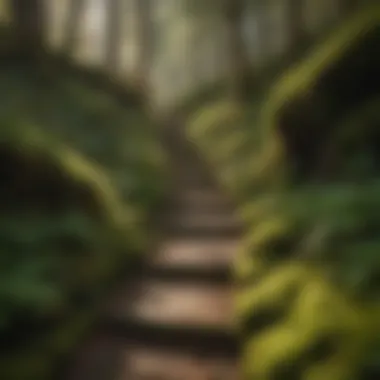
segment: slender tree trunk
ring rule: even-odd
[[[122,0],[108,0],[107,11],[107,27],[106,46],[106,64],[107,68],[110,73],[114,73],[118,71],[120,61],[121,43],[122,29],[121,31],[122,21]]]
[[[355,11],[358,8],[359,4],[359,0],[339,0],[341,1],[341,13],[344,15],[349,15]],[[365,1],[361,0],[360,1],[364,2]]]
[[[16,40],[20,49],[24,52],[28,53],[32,53],[43,48],[44,42],[46,23],[46,17],[44,4],[44,0],[11,0],[11,9],[13,17]]]
[[[290,52],[296,54],[303,50],[307,42],[307,34],[305,29],[304,14],[304,10],[305,4],[304,0],[288,0],[287,8],[287,19],[289,38],[290,43],[289,44]]]
[[[229,88],[230,93],[233,98],[239,101],[244,99],[245,95],[249,70],[249,62],[242,32],[242,28],[244,12],[244,0],[226,0],[225,17],[227,29],[228,41],[228,57],[230,65]]]
[[[256,33],[255,40],[256,53],[258,56],[260,69],[262,70],[264,65],[267,65],[268,58],[271,52],[271,45],[273,38],[273,32],[271,22],[271,10],[268,4],[267,0],[255,0],[253,10],[255,13]],[[263,78],[258,76],[257,81],[260,82]]]
[[[152,4],[151,0],[135,0],[137,28],[137,44],[138,50],[135,69],[135,78],[138,89],[142,94],[143,96],[147,97],[149,93],[150,81],[150,71],[153,57],[154,31],[152,27]]]
[[[74,51],[76,46],[75,44],[77,37],[78,39],[79,28],[81,20],[85,7],[84,8],[85,2],[84,0],[70,0],[69,4],[66,18],[66,22],[64,34],[63,49],[64,53],[71,56]]]

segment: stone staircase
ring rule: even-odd
[[[100,332],[90,340],[70,372],[67,380],[238,380],[237,341],[234,329],[232,298],[233,288],[230,276],[230,265],[235,254],[242,227],[233,212],[233,206],[212,180],[204,165],[192,149],[191,144],[172,132],[166,142],[170,153],[175,182],[173,186],[173,194],[161,221],[162,238],[141,272],[121,286],[119,292],[110,300],[106,317],[113,327],[113,331]]]

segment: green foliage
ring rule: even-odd
[[[237,312],[244,340],[243,366],[247,379],[279,379],[296,378],[308,380],[361,378],[369,360],[373,362],[380,330],[379,277],[379,180],[378,161],[379,137],[378,87],[371,77],[378,67],[376,58],[364,59],[363,53],[377,37],[370,33],[376,29],[378,36],[379,7],[375,6],[358,15],[306,60],[284,75],[269,97],[260,119],[263,132],[262,158],[269,147],[277,146],[278,155],[274,155],[262,174],[276,176],[282,166],[285,174],[280,187],[267,186],[262,193],[253,197],[243,211],[245,219],[251,226],[251,231],[243,243],[235,265],[236,280],[241,284],[241,291],[237,298]]]
[[[243,360],[247,378],[276,379],[279,373],[286,378],[288,366],[293,365],[294,374],[303,379],[348,379],[348,375],[360,372],[365,366],[373,347],[378,341],[380,309],[378,276],[379,264],[378,253],[380,246],[378,237],[379,221],[379,181],[358,185],[327,185],[303,187],[285,194],[279,194],[277,202],[267,203],[266,213],[256,214],[254,227],[243,244],[235,265],[236,281],[242,285],[236,300],[236,309],[240,322],[245,345]],[[320,357],[314,357],[313,351],[320,341],[329,341],[327,346],[322,345]],[[255,202],[260,203],[260,197]]]
[[[379,89],[377,80],[379,61],[375,53],[379,40],[380,9],[378,4],[372,4],[349,20],[325,42],[311,52],[310,56],[283,75],[269,93],[239,106],[223,102],[202,107],[189,122],[189,134],[241,205],[241,213],[249,227],[234,264],[234,272],[239,291],[236,297],[236,314],[240,325],[243,344],[242,366],[247,379],[264,380],[290,379],[315,380],[333,380],[362,379],[368,363],[379,362],[378,346],[380,333],[379,243],[378,234],[380,225],[379,212]]]
[[[0,106],[0,158],[3,164],[0,173],[0,205],[2,212],[0,221],[0,378],[12,380],[50,379],[58,359],[67,354],[96,316],[94,308],[113,278],[125,267],[131,268],[149,243],[146,221],[148,213],[158,204],[166,188],[166,176],[163,153],[158,143],[156,132],[139,110],[118,105],[112,97],[77,83],[69,78],[50,78],[30,67],[21,65],[0,69],[0,82],[4,100]]]
[[[255,149],[260,146],[261,138],[259,129],[254,127],[258,113],[258,103],[252,102],[247,106],[236,104],[226,100],[222,100],[199,108],[191,117],[188,123],[187,130],[188,136],[197,146],[210,164],[214,169],[219,178],[229,191],[234,196],[239,200],[246,198],[252,191],[252,186],[257,184],[251,176],[253,168],[260,164],[257,160]]]
[[[326,145],[335,143],[334,137],[330,135],[340,129],[338,124],[348,117],[346,113],[366,102],[378,92],[377,82],[372,79],[377,76],[379,60],[375,47],[379,42],[379,31],[380,9],[377,3],[365,8],[345,23],[326,41],[312,51],[308,57],[285,73],[271,91],[260,116],[260,124],[268,145],[276,137],[279,141],[279,148],[280,154],[273,158],[278,162],[271,164],[278,167],[286,166],[288,171],[295,177],[301,180],[314,175],[323,157]]]
[[[45,308],[51,308],[51,304],[60,305],[64,302],[70,302],[70,291],[78,290],[75,286],[85,281],[72,259],[78,260],[83,253],[87,266],[86,271],[90,274],[93,268],[96,279],[103,276],[99,271],[109,272],[105,261],[112,262],[116,257],[116,238],[119,233],[125,234],[128,242],[126,248],[134,250],[138,248],[134,226],[125,224],[127,220],[121,210],[127,211],[121,200],[100,169],[72,151],[48,138],[44,141],[42,134],[33,133],[33,127],[19,128],[11,123],[8,128],[3,122],[0,143],[0,154],[4,163],[0,178],[2,186],[0,203],[3,211],[0,221],[1,264],[1,307],[3,328],[7,328],[12,319],[19,311],[26,312],[31,316],[45,313]],[[106,257],[103,252],[109,249],[114,252]],[[78,281],[71,290],[70,282]]]
[[[166,185],[165,159],[163,151],[158,142],[158,133],[147,116],[138,108],[117,103],[111,95],[85,85],[70,77],[43,77],[33,69],[23,66],[4,68],[0,74],[0,82],[5,96],[0,108],[0,112],[20,114],[20,109],[27,115],[28,122],[34,122],[44,128],[71,147],[81,152],[101,165],[121,192],[125,199],[139,205],[143,212],[147,211],[160,200]]]

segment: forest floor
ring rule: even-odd
[[[65,375],[66,380],[238,380],[238,354],[233,312],[233,286],[230,274],[231,263],[235,254],[242,230],[241,223],[234,213],[234,207],[212,179],[210,174],[189,143],[178,131],[170,131],[166,144],[171,159],[174,181],[172,194],[165,210],[160,216],[159,228],[162,236],[142,270],[119,287],[119,292],[106,302],[106,325],[91,334]]]

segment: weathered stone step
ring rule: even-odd
[[[181,209],[193,208],[207,210],[222,209],[220,210],[232,211],[233,207],[232,203],[226,196],[216,189],[210,188],[194,188],[192,189],[186,189],[178,193],[175,197],[173,201],[174,205]]]
[[[140,341],[118,339],[101,336],[93,336],[83,347],[82,351],[69,370],[66,379],[71,380],[108,380],[112,379],[129,380],[239,380],[239,372],[237,360],[234,356],[215,354],[202,350],[192,349],[183,349],[179,347],[169,347],[158,345],[147,345]]]
[[[192,188],[197,187],[204,188],[206,187],[211,188],[215,186],[215,181],[213,178],[206,174],[202,175],[197,173],[198,174],[191,175],[193,174],[179,174],[175,176],[175,185],[184,188]]]
[[[178,282],[157,280],[148,278],[140,278],[131,286],[127,286],[125,291],[121,291],[110,306],[109,316],[112,320],[122,322],[126,324],[134,324],[142,327],[149,326],[156,328],[182,330],[193,329],[209,331],[233,331],[234,324],[233,311],[233,290],[231,285],[223,285],[208,283],[182,281]]]
[[[173,178],[174,178],[178,181],[183,180],[181,181],[189,180],[187,181],[194,180],[192,181],[201,179],[206,181],[210,180],[214,181],[213,175],[209,171],[207,167],[200,167],[195,164],[189,164],[185,165],[181,162],[177,162],[172,165]]]
[[[211,188],[191,188],[187,189],[180,194],[179,195],[182,199],[191,202],[213,203],[215,202],[220,203],[228,201],[225,195],[217,189]]]
[[[145,268],[145,273],[153,277],[161,279],[202,281],[219,282],[224,283],[232,280],[232,275],[231,264],[237,249],[238,239],[212,238],[202,238],[198,239],[184,238],[171,238],[164,241],[157,247],[155,252],[150,258]]]
[[[110,335],[128,338],[147,345],[159,345],[167,347],[190,348],[203,349],[207,351],[227,355],[236,356],[239,350],[238,337],[238,333],[230,329],[206,328],[201,328],[194,326],[185,327],[177,325],[153,325],[137,319],[131,320],[111,318],[103,319],[103,326],[113,333]]]
[[[233,279],[232,267],[206,267],[202,268],[188,267],[158,267],[150,264],[144,266],[143,274],[152,278],[165,281],[205,281],[223,284],[231,282]]]
[[[184,238],[173,238],[165,240],[158,245],[156,251],[151,257],[149,265],[158,269],[175,270],[183,271],[187,270],[196,271],[225,270],[229,268],[236,253],[239,241],[237,239],[211,238],[196,239]]]
[[[183,213],[173,212],[167,215],[167,223],[168,231],[174,234],[187,234],[194,237],[197,236],[235,236],[241,233],[243,227],[241,222],[237,216],[229,212],[199,212]]]
[[[125,367],[125,372],[129,374],[128,380],[156,379],[175,380],[200,380],[204,379],[225,380],[238,380],[238,367],[235,359],[220,357],[215,357],[199,352],[185,352],[177,350],[168,351],[157,348],[150,348],[138,346],[132,346],[125,358],[128,364]]]

